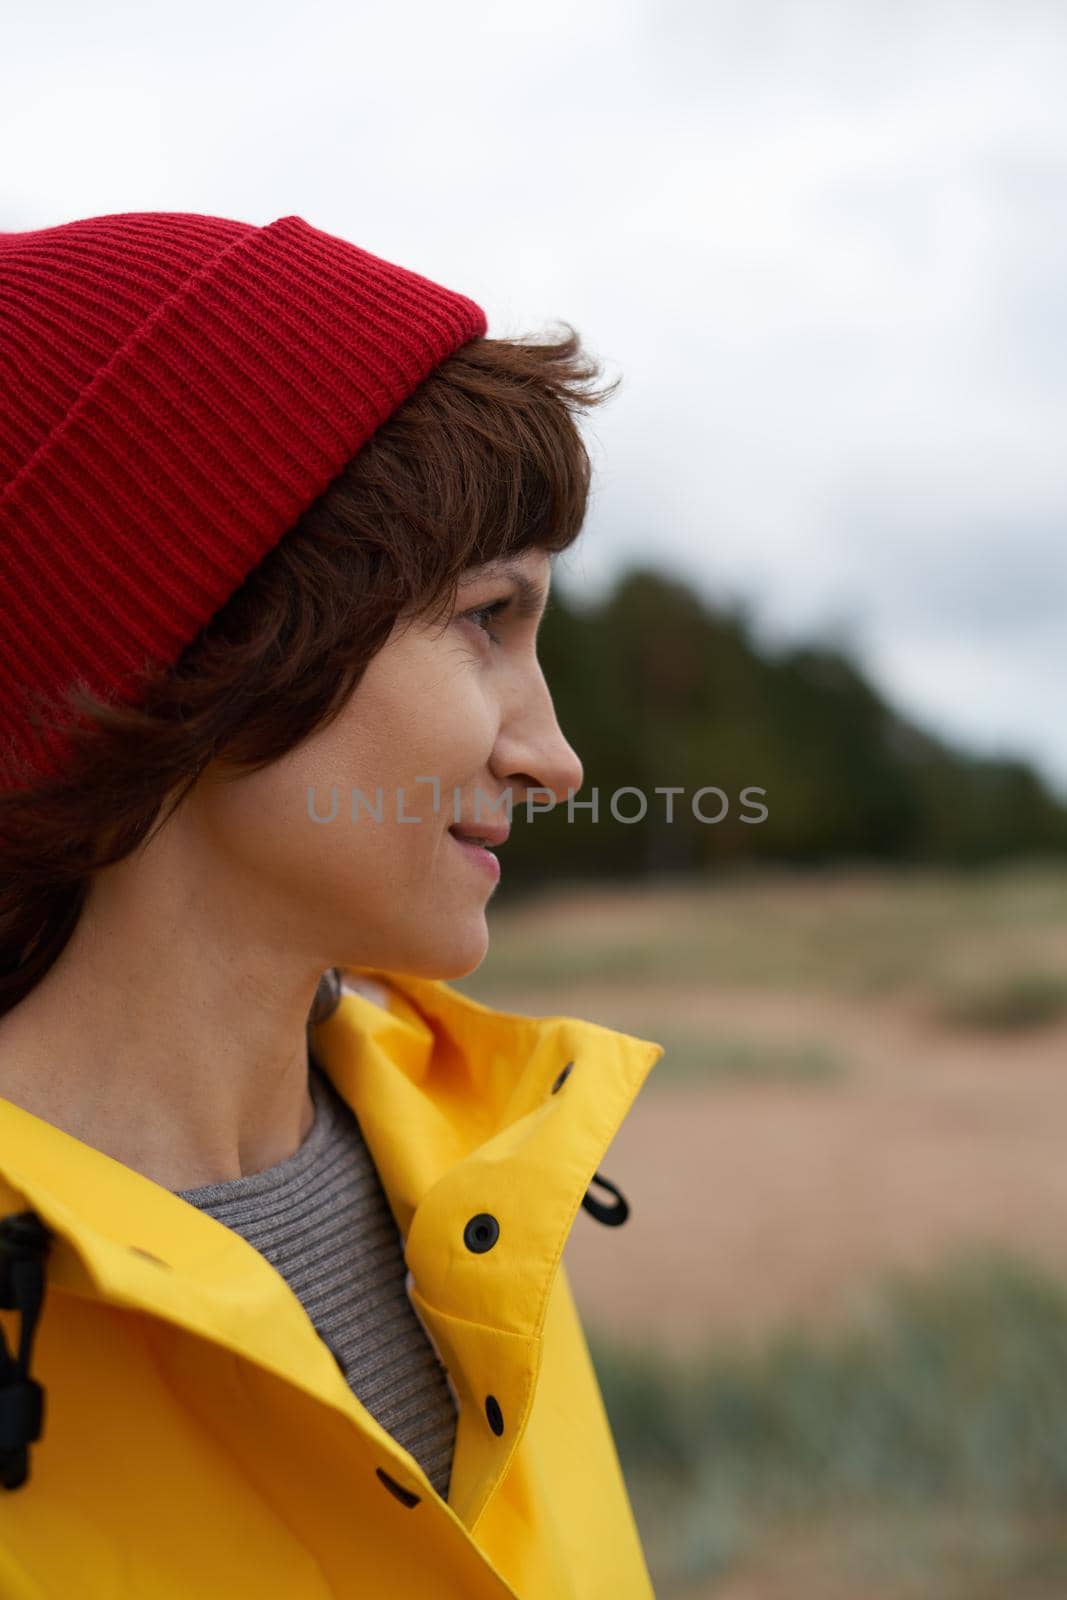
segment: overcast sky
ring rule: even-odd
[[[649,558],[690,578],[709,598],[745,598],[761,639],[828,638],[848,646],[895,705],[954,743],[1029,758],[1067,798],[1067,453],[1063,438],[1067,405],[1067,7],[1058,0],[673,0],[365,5],[346,0],[78,4],[4,0],[0,37],[0,229],[32,228],[118,210],[191,210],[265,223],[290,212],[472,297],[486,309],[492,337],[543,333],[560,317],[572,323],[622,387],[587,428],[597,473],[585,534],[558,573],[564,587],[596,593],[624,561]]]

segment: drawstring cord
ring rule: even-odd
[[[44,1411],[44,1387],[29,1376],[32,1340],[43,1301],[45,1286],[45,1260],[53,1235],[34,1212],[12,1213],[0,1220],[0,1308],[20,1310],[22,1316],[17,1359],[11,1359],[3,1331],[0,1327],[0,1485],[8,1491],[19,1487],[29,1478],[28,1445],[40,1438]]]

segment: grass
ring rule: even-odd
[[[867,1527],[861,1560],[893,1580],[900,1594],[914,1578],[923,1593],[955,1594],[943,1537],[928,1537],[929,1549],[901,1540],[901,1527],[940,1529],[961,1521],[974,1535],[963,1543],[977,1562],[959,1593],[977,1597],[985,1580],[1005,1582],[1005,1562],[1013,1574],[1057,1575],[1051,1594],[1067,1594],[1067,1288],[1011,1256],[979,1249],[963,1252],[931,1279],[890,1278],[863,1323],[820,1339],[788,1328],[755,1347],[726,1343],[702,1360],[670,1358],[649,1348],[620,1346],[590,1332],[590,1345],[660,1600],[698,1582],[724,1577],[797,1529]],[[982,1555],[982,1533],[997,1527],[998,1543]],[[1059,1534],[1036,1532],[1042,1518]]]
[[[943,993],[937,1008],[940,1019],[952,1026],[1000,1032],[1014,1032],[1038,1028],[1060,1020],[1067,1015],[1067,974],[1059,971],[1025,970],[995,975],[985,980],[957,984]]]
[[[837,1082],[846,1073],[845,1063],[837,1052],[819,1041],[785,1042],[759,1039],[743,1034],[720,1034],[663,1024],[653,1017],[647,1024],[626,1027],[625,1031],[660,1042],[665,1053],[654,1069],[655,1082],[744,1081]]]
[[[1067,972],[1067,866],[1059,862],[1032,862],[972,871],[849,869],[795,872],[756,869],[745,875],[715,875],[692,883],[639,886],[563,885],[537,898],[493,908],[490,951],[478,971],[458,985],[491,1005],[501,996],[531,989],[550,990],[564,1001],[568,990],[591,983],[620,987],[635,984],[816,990],[845,996],[888,995],[911,989],[937,996],[973,969]]]

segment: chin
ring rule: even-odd
[[[374,966],[385,973],[405,973],[412,978],[439,978],[446,982],[453,978],[467,978],[482,964],[490,947],[490,933],[484,917],[475,917],[464,925],[439,920],[440,937],[428,945],[426,940],[406,942],[390,940],[390,947],[371,957],[364,957],[360,965]]]
[[[430,949],[423,945],[407,950],[398,959],[382,965],[384,971],[391,969],[414,976],[447,981],[468,976],[480,966],[489,949],[489,933],[484,917],[465,930],[450,930],[451,937],[443,938]]]

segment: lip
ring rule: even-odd
[[[498,847],[504,844],[508,839],[511,829],[509,824],[487,824],[480,822],[464,823],[455,823],[449,830],[453,837],[461,837],[453,830],[461,828],[463,833],[473,838],[483,839],[493,846]]]
[[[500,881],[501,869],[500,863],[495,855],[489,850],[475,844],[456,835],[449,830],[449,836],[465,856],[477,864],[496,881]]]

